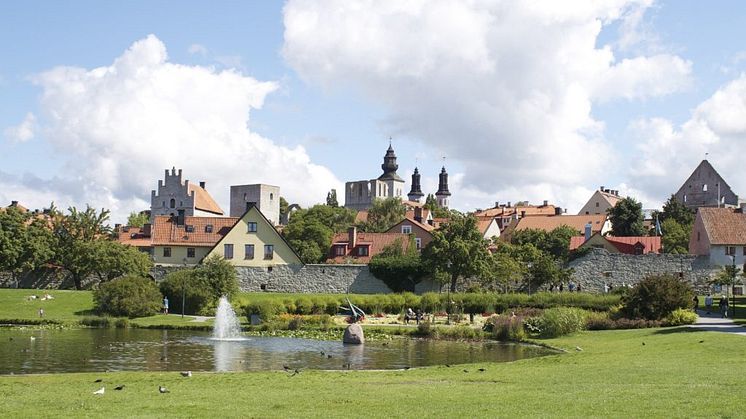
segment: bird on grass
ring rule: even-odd
[[[483,372],[487,371],[486,370],[485,368],[479,368],[478,371]]]
[[[445,367],[449,368],[452,366],[449,364],[445,364],[444,363]]]
[[[95,395],[104,395],[105,391],[105,387],[101,387],[100,389],[92,393]]]
[[[289,371],[290,369],[290,367],[286,365],[283,365],[283,369],[286,371]]]
[[[322,351],[324,350],[320,351],[321,356],[322,356],[326,355],[324,351]]]
[[[700,340],[699,343],[703,343],[704,341],[705,340]]]
[[[301,371],[299,369],[295,369],[293,373],[289,376],[292,377],[296,375],[300,374]]]
[[[346,363],[341,366],[345,369],[349,370],[351,368],[351,364],[350,363]]]
[[[583,349],[581,347],[577,346],[575,347],[576,351],[583,351]]]
[[[160,394],[169,393],[171,392],[165,387],[159,385],[158,389]]]
[[[104,380],[100,378],[98,379],[97,379],[93,382],[96,383],[100,383]]]
[[[32,336],[30,336],[30,340],[33,341],[37,340],[36,339],[36,337]]]
[[[642,342],[642,346],[645,346],[646,345],[645,342]]]
[[[332,357],[331,353],[330,355],[329,353],[327,356],[327,359],[331,359]]]
[[[114,390],[120,391],[124,389],[125,387],[125,385],[119,385],[114,388]]]
[[[190,371],[184,371],[179,374],[183,377],[192,377],[192,372]]]
[[[404,370],[408,370],[412,367],[408,366],[403,367]]]
[[[468,369],[464,369],[463,371],[464,373],[468,373],[470,371]]]

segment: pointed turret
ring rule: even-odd
[[[383,181],[392,180],[404,182],[401,178],[397,173],[398,165],[396,161],[396,156],[391,144],[390,144],[384,157],[384,161],[381,167],[384,173],[377,179]]]
[[[421,190],[420,175],[418,169],[419,168],[415,168],[412,177],[412,186],[410,191],[408,195],[408,200],[416,202],[420,202],[420,200],[424,195]]]
[[[439,207],[444,208],[448,208],[449,204],[449,198],[451,194],[448,189],[448,175],[446,171],[445,167],[443,167],[440,173],[439,178],[439,186],[438,190],[435,195],[436,196]]]

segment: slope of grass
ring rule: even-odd
[[[740,393],[746,381],[746,338],[714,332],[692,332],[685,328],[591,332],[544,341],[549,344],[565,348],[569,353],[508,363],[432,367],[402,371],[303,371],[295,377],[282,371],[251,373],[195,373],[192,378],[181,378],[178,373],[131,372],[0,377],[0,412],[13,417],[58,417],[63,416],[130,417],[351,417],[739,417],[743,415]],[[98,397],[91,394],[101,386],[93,381],[103,377],[106,394]],[[158,394],[158,384],[170,388],[170,394]],[[112,391],[117,384],[126,384],[124,391]]]

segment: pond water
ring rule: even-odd
[[[307,339],[271,337],[248,337],[233,341],[215,341],[208,332],[136,329],[94,329],[48,330],[0,328],[0,374],[75,372],[96,372],[126,370],[165,371],[225,371],[278,370],[284,367],[320,369],[397,369],[406,367],[481,362],[504,362],[552,354],[550,350],[535,346],[489,342],[476,342],[472,343],[411,339],[396,339],[386,342],[369,342],[363,345],[345,345],[338,341],[323,341]]]

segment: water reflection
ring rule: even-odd
[[[0,374],[18,373],[70,372],[122,370],[175,371],[185,370],[211,371],[279,370],[286,366],[291,368],[334,369],[391,369],[435,365],[480,362],[501,362],[545,355],[553,352],[543,348],[490,342],[475,343],[399,339],[388,342],[369,342],[364,345],[345,345],[338,341],[321,341],[291,338],[253,337],[235,341],[212,340],[208,333],[185,331],[126,329],[36,330],[0,329]]]

